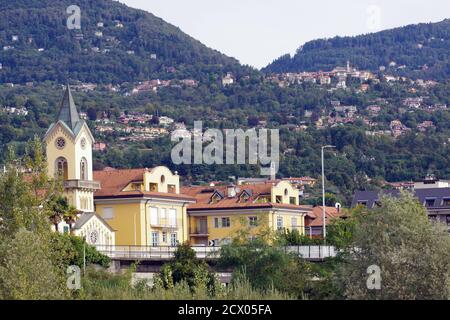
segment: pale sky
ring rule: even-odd
[[[183,31],[208,46],[237,59],[242,63],[259,68],[264,67],[274,59],[286,53],[293,54],[300,45],[310,40],[327,37],[363,34],[419,22],[436,22],[450,17],[450,0],[444,0],[295,0],[132,0],[119,0],[129,6],[147,11],[178,27]]]

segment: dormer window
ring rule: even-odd
[[[250,198],[250,194],[246,191],[244,190],[239,197],[239,198],[238,202],[242,203],[247,202]]]
[[[215,191],[211,197],[210,200],[210,204],[213,204],[218,202],[223,199],[223,197],[219,192]]]

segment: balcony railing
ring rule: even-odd
[[[132,259],[161,260],[172,259],[177,248],[178,247],[166,246],[139,246],[117,245],[96,245],[97,250],[113,259]],[[338,251],[334,246],[289,246],[282,249],[287,253],[290,253],[307,260],[322,260],[326,258],[335,257]],[[215,247],[203,246],[190,246],[195,252],[198,259],[216,259],[220,257],[220,246]]]
[[[63,183],[64,188],[84,189],[98,190],[102,188],[100,182],[96,181],[76,180],[65,180]]]
[[[209,234],[209,232],[207,228],[192,228],[194,229],[190,229],[190,235],[193,236],[208,236]]]
[[[177,229],[178,227],[177,223],[176,222],[163,219],[160,219],[157,221],[150,222],[150,226],[153,228],[158,228],[173,229]]]

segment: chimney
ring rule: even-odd
[[[232,198],[236,196],[236,189],[235,185],[231,183],[227,187],[227,196],[230,198]]]

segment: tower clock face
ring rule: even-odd
[[[60,137],[56,139],[55,143],[57,148],[60,149],[64,149],[66,145],[66,140],[64,138]]]
[[[86,148],[87,142],[85,138],[83,137],[80,142],[81,148],[84,149]]]

